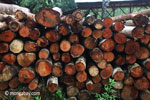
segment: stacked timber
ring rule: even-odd
[[[103,20],[96,19],[94,16],[86,16],[79,10],[78,10],[71,14],[67,15],[63,15],[60,9],[45,8],[40,10],[36,15],[35,13],[35,19],[27,16],[29,15],[19,10],[13,15],[15,18],[9,16],[1,18],[0,27],[0,89],[1,91],[14,89],[23,84],[28,90],[33,91],[37,91],[40,89],[42,97],[42,100],[45,100],[43,91],[42,89],[51,93],[56,92],[58,88],[61,88],[64,93],[66,93],[68,100],[91,100],[90,97],[95,96],[96,93],[102,93],[105,91],[103,87],[108,83],[108,79],[111,78],[115,79],[116,83],[114,87],[117,91],[119,96],[124,100],[133,100],[141,98],[143,100],[149,100],[150,96],[149,88],[150,74],[150,26],[148,17],[142,14],[138,14],[132,18],[132,26],[125,25],[124,21],[119,20],[115,21],[111,18],[106,18]]]

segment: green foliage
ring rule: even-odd
[[[109,78],[111,79],[109,79],[109,84],[105,85],[104,88],[104,89],[107,91],[101,94],[96,94],[96,96],[94,96],[98,99],[96,100],[117,100],[115,98],[117,97],[112,95],[115,91],[116,92],[113,88],[113,87],[115,83],[114,79]]]
[[[57,93],[53,93],[52,96],[52,100],[67,100],[63,95],[61,90],[59,89],[55,92]]]
[[[35,99],[36,100],[42,100],[40,96],[36,96]]]
[[[76,4],[75,4],[74,0],[15,0],[16,4],[20,5],[21,6],[29,8],[31,11],[31,12],[35,13],[41,9],[41,8],[52,7],[57,7],[55,6],[62,8],[64,12],[67,11],[71,10],[72,9],[76,8]]]

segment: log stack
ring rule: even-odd
[[[42,97],[42,100],[46,100],[43,95],[41,86],[44,86],[45,89],[51,93],[56,92],[58,88],[61,88],[70,100],[88,100],[97,93],[102,93],[105,91],[103,87],[106,84],[108,84],[108,78],[114,78],[116,82],[114,87],[117,91],[117,95],[120,96],[124,100],[134,100],[136,99],[149,100],[150,96],[149,88],[150,74],[150,26],[148,17],[144,15],[140,14],[136,15],[132,20],[135,24],[131,26],[126,26],[124,21],[114,21],[110,18],[106,18],[102,21],[92,16],[85,16],[79,9],[72,14],[66,15],[61,16],[62,14],[61,10],[46,8],[41,10],[35,15],[35,19],[33,19],[21,11],[17,11],[14,16],[16,16],[15,18],[11,18],[11,16],[4,17],[1,21],[0,32],[0,87],[1,91],[14,89],[23,84],[29,90],[33,91],[37,91],[40,89]]]

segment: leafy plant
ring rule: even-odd
[[[72,9],[76,8],[76,4],[75,4],[74,0],[15,0],[15,3],[18,5],[29,8],[31,11],[31,12],[35,13],[41,9],[41,8],[52,7],[57,7],[55,6],[62,8],[63,12],[68,11]]]
[[[63,95],[61,90],[59,89],[55,92],[57,93],[52,94],[52,100],[67,100]]]
[[[109,79],[109,83],[108,84],[104,86],[104,89],[107,91],[101,94],[96,94],[96,96],[94,96],[98,99],[96,100],[116,100],[116,96],[112,95],[115,91],[116,92],[113,88],[114,84],[115,84],[115,80],[110,78]]]
[[[40,96],[36,96],[35,99],[36,100],[42,100]]]

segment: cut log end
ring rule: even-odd
[[[54,9],[49,8],[45,8],[45,9],[40,10],[35,16],[36,21],[40,24],[46,27],[55,27],[58,23],[59,25],[60,20],[60,16],[58,12],[53,10]]]

